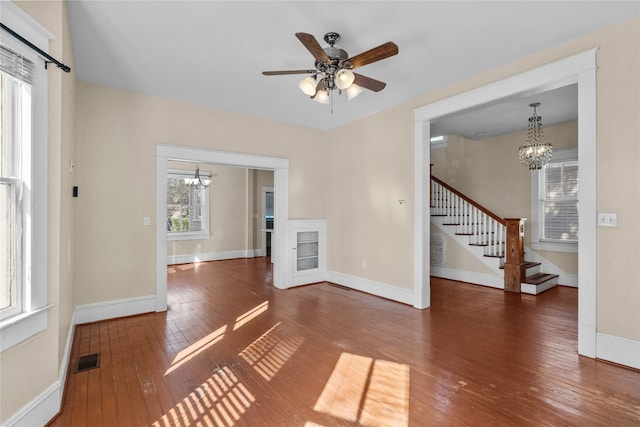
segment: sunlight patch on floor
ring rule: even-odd
[[[392,362],[346,353],[342,353],[313,410],[350,422],[368,426],[408,426],[409,406],[409,366]]]
[[[284,339],[277,336],[276,330],[283,322],[279,322],[271,328],[242,351],[239,355],[262,376],[265,380],[270,381],[293,355],[300,345],[304,342],[304,338],[300,336],[289,337]]]
[[[242,416],[255,401],[255,398],[238,378],[229,366],[222,368],[218,371],[153,424],[154,427],[184,427],[193,425],[212,426],[223,426],[230,427],[236,425]]]
[[[179,352],[174,359],[170,368],[165,373],[165,375],[169,374],[174,371],[185,363],[192,359],[203,351],[210,347],[224,338],[224,335],[228,325],[224,325],[211,333]]]
[[[233,330],[235,331],[255,318],[261,314],[268,310],[268,301],[264,301],[264,302],[253,308],[237,318],[235,322]]]
[[[410,374],[408,365],[381,360],[375,360],[360,419],[360,424],[368,426],[382,425],[395,426],[409,426],[409,382]]]

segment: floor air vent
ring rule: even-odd
[[[76,373],[90,370],[99,367],[99,353],[94,353],[96,354],[92,354],[79,357],[77,362],[76,369]]]

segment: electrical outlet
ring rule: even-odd
[[[598,226],[615,227],[617,226],[617,213],[608,213],[604,212],[606,213],[598,213]]]

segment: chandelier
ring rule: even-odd
[[[195,172],[195,176],[192,178],[185,178],[184,181],[186,185],[193,189],[200,190],[206,189],[210,186],[211,182],[211,178],[212,176],[210,172],[208,174],[204,179],[200,176],[199,167],[197,164]]]
[[[533,115],[529,118],[526,144],[519,147],[519,159],[521,164],[525,166],[530,170],[536,170],[540,169],[546,164],[550,162],[552,155],[552,146],[547,140],[543,133],[542,127],[541,118],[537,113],[536,108],[541,105],[538,101],[529,105],[534,109]]]

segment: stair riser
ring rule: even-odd
[[[537,265],[526,269],[526,276],[529,276],[540,273],[541,272],[540,268],[541,266],[539,265]]]
[[[537,295],[547,290],[552,288],[558,284],[558,278],[556,277],[546,281],[542,283],[537,285],[533,285],[525,283],[521,283],[521,292],[526,294]]]

